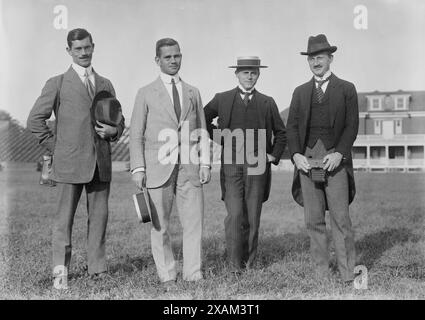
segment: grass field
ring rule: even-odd
[[[32,167],[0,172],[1,199],[0,224],[0,298],[7,299],[425,299],[425,174],[378,174],[360,173],[356,174],[357,196],[351,207],[351,215],[356,235],[357,262],[368,267],[368,290],[359,290],[341,285],[336,274],[329,280],[316,278],[309,256],[309,243],[304,226],[303,211],[293,200],[290,193],[292,174],[287,172],[274,172],[271,197],[263,208],[260,231],[257,268],[249,270],[240,276],[230,275],[224,261],[224,225],[225,209],[220,197],[218,174],[214,173],[212,180],[205,188],[205,211],[203,249],[204,273],[206,279],[196,283],[186,283],[179,278],[176,291],[165,293],[159,284],[150,250],[149,225],[141,225],[137,221],[131,198],[134,189],[128,173],[114,172],[110,201],[110,211],[107,235],[107,253],[110,277],[101,283],[91,284],[85,271],[86,259],[86,223],[85,196],[79,205],[75,219],[73,237],[73,254],[71,270],[70,290],[62,294],[52,290],[51,265],[51,225],[55,199],[55,188],[37,186],[38,174]],[[175,212],[172,216],[173,246],[181,268],[182,256],[182,240],[181,227]]]

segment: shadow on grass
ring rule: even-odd
[[[410,229],[404,228],[391,228],[393,229],[382,230],[365,236],[360,240],[356,242],[356,251],[357,255],[360,259],[359,263],[365,265],[369,270],[383,254],[386,251],[397,245],[405,243],[408,241],[414,242],[418,242],[420,240],[420,236],[413,234]]]
[[[283,260],[285,256],[294,256],[308,251],[309,247],[309,239],[306,233],[288,233],[280,235],[266,236],[259,239],[257,258],[257,268],[265,268],[272,264]],[[203,264],[205,270],[208,270],[212,275],[216,275],[226,271],[228,268],[226,261],[225,239],[217,237],[211,237],[203,240],[204,256]]]

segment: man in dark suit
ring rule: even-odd
[[[256,57],[239,57],[236,65],[229,68],[236,68],[235,74],[240,84],[232,90],[216,94],[212,100],[204,108],[207,126],[210,136],[223,146],[222,152],[221,181],[222,195],[227,211],[227,216],[225,220],[225,230],[227,257],[232,269],[238,273],[245,267],[251,267],[256,256],[262,203],[268,199],[271,181],[271,163],[278,164],[286,144],[285,128],[274,99],[261,93],[254,88],[260,74],[259,69],[266,67],[260,65],[260,59]],[[218,129],[211,122],[218,116]],[[215,134],[221,130],[220,134]]]
[[[67,289],[67,277],[71,256],[71,239],[73,219],[83,188],[86,189],[88,216],[88,273],[94,278],[102,278],[107,270],[105,254],[105,237],[108,215],[108,201],[111,177],[111,165],[110,142],[118,139],[122,134],[124,127],[124,117],[117,127],[98,122],[94,126],[91,114],[92,100],[97,92],[106,91],[115,96],[114,88],[109,80],[98,75],[93,69],[91,63],[94,46],[90,33],[83,29],[74,29],[69,32],[67,38],[68,45],[67,50],[73,61],[71,67],[63,74],[50,78],[45,85],[40,96],[36,101],[28,117],[27,126],[38,139],[53,155],[53,180],[57,182],[58,204],[54,220],[52,247],[53,245],[54,287],[58,289]],[[57,126],[55,135],[47,127],[46,122],[50,117],[56,105],[55,115]]]
[[[329,255],[327,245],[325,217],[325,210],[329,209],[332,233],[339,270],[343,281],[350,283],[354,278],[355,255],[354,233],[349,215],[349,205],[355,196],[355,188],[351,152],[352,146],[357,136],[359,119],[358,110],[357,93],[354,85],[335,76],[330,70],[330,65],[333,59],[332,53],[336,51],[338,47],[330,46],[324,34],[309,38],[307,52],[300,52],[307,57],[310,68],[314,75],[310,81],[296,88],[293,94],[287,124],[288,145],[291,158],[295,165],[294,177],[292,191],[295,200],[304,208],[306,225],[310,239],[310,249],[313,260],[317,265],[317,270],[321,276],[329,277]],[[312,168],[311,164],[313,159],[320,159],[326,174],[326,182],[315,182],[310,174]]]

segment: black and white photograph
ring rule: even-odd
[[[0,300],[159,300],[167,302],[154,312],[165,319],[182,316],[201,319],[210,316],[264,316],[267,310],[257,301],[314,300],[424,300],[425,292],[425,2],[421,0],[121,0],[0,0]]]

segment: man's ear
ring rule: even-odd
[[[159,67],[159,60],[160,62],[159,57],[155,56],[154,60],[155,60],[156,63]]]
[[[71,55],[71,49],[68,47],[66,47],[66,50],[69,55]]]

